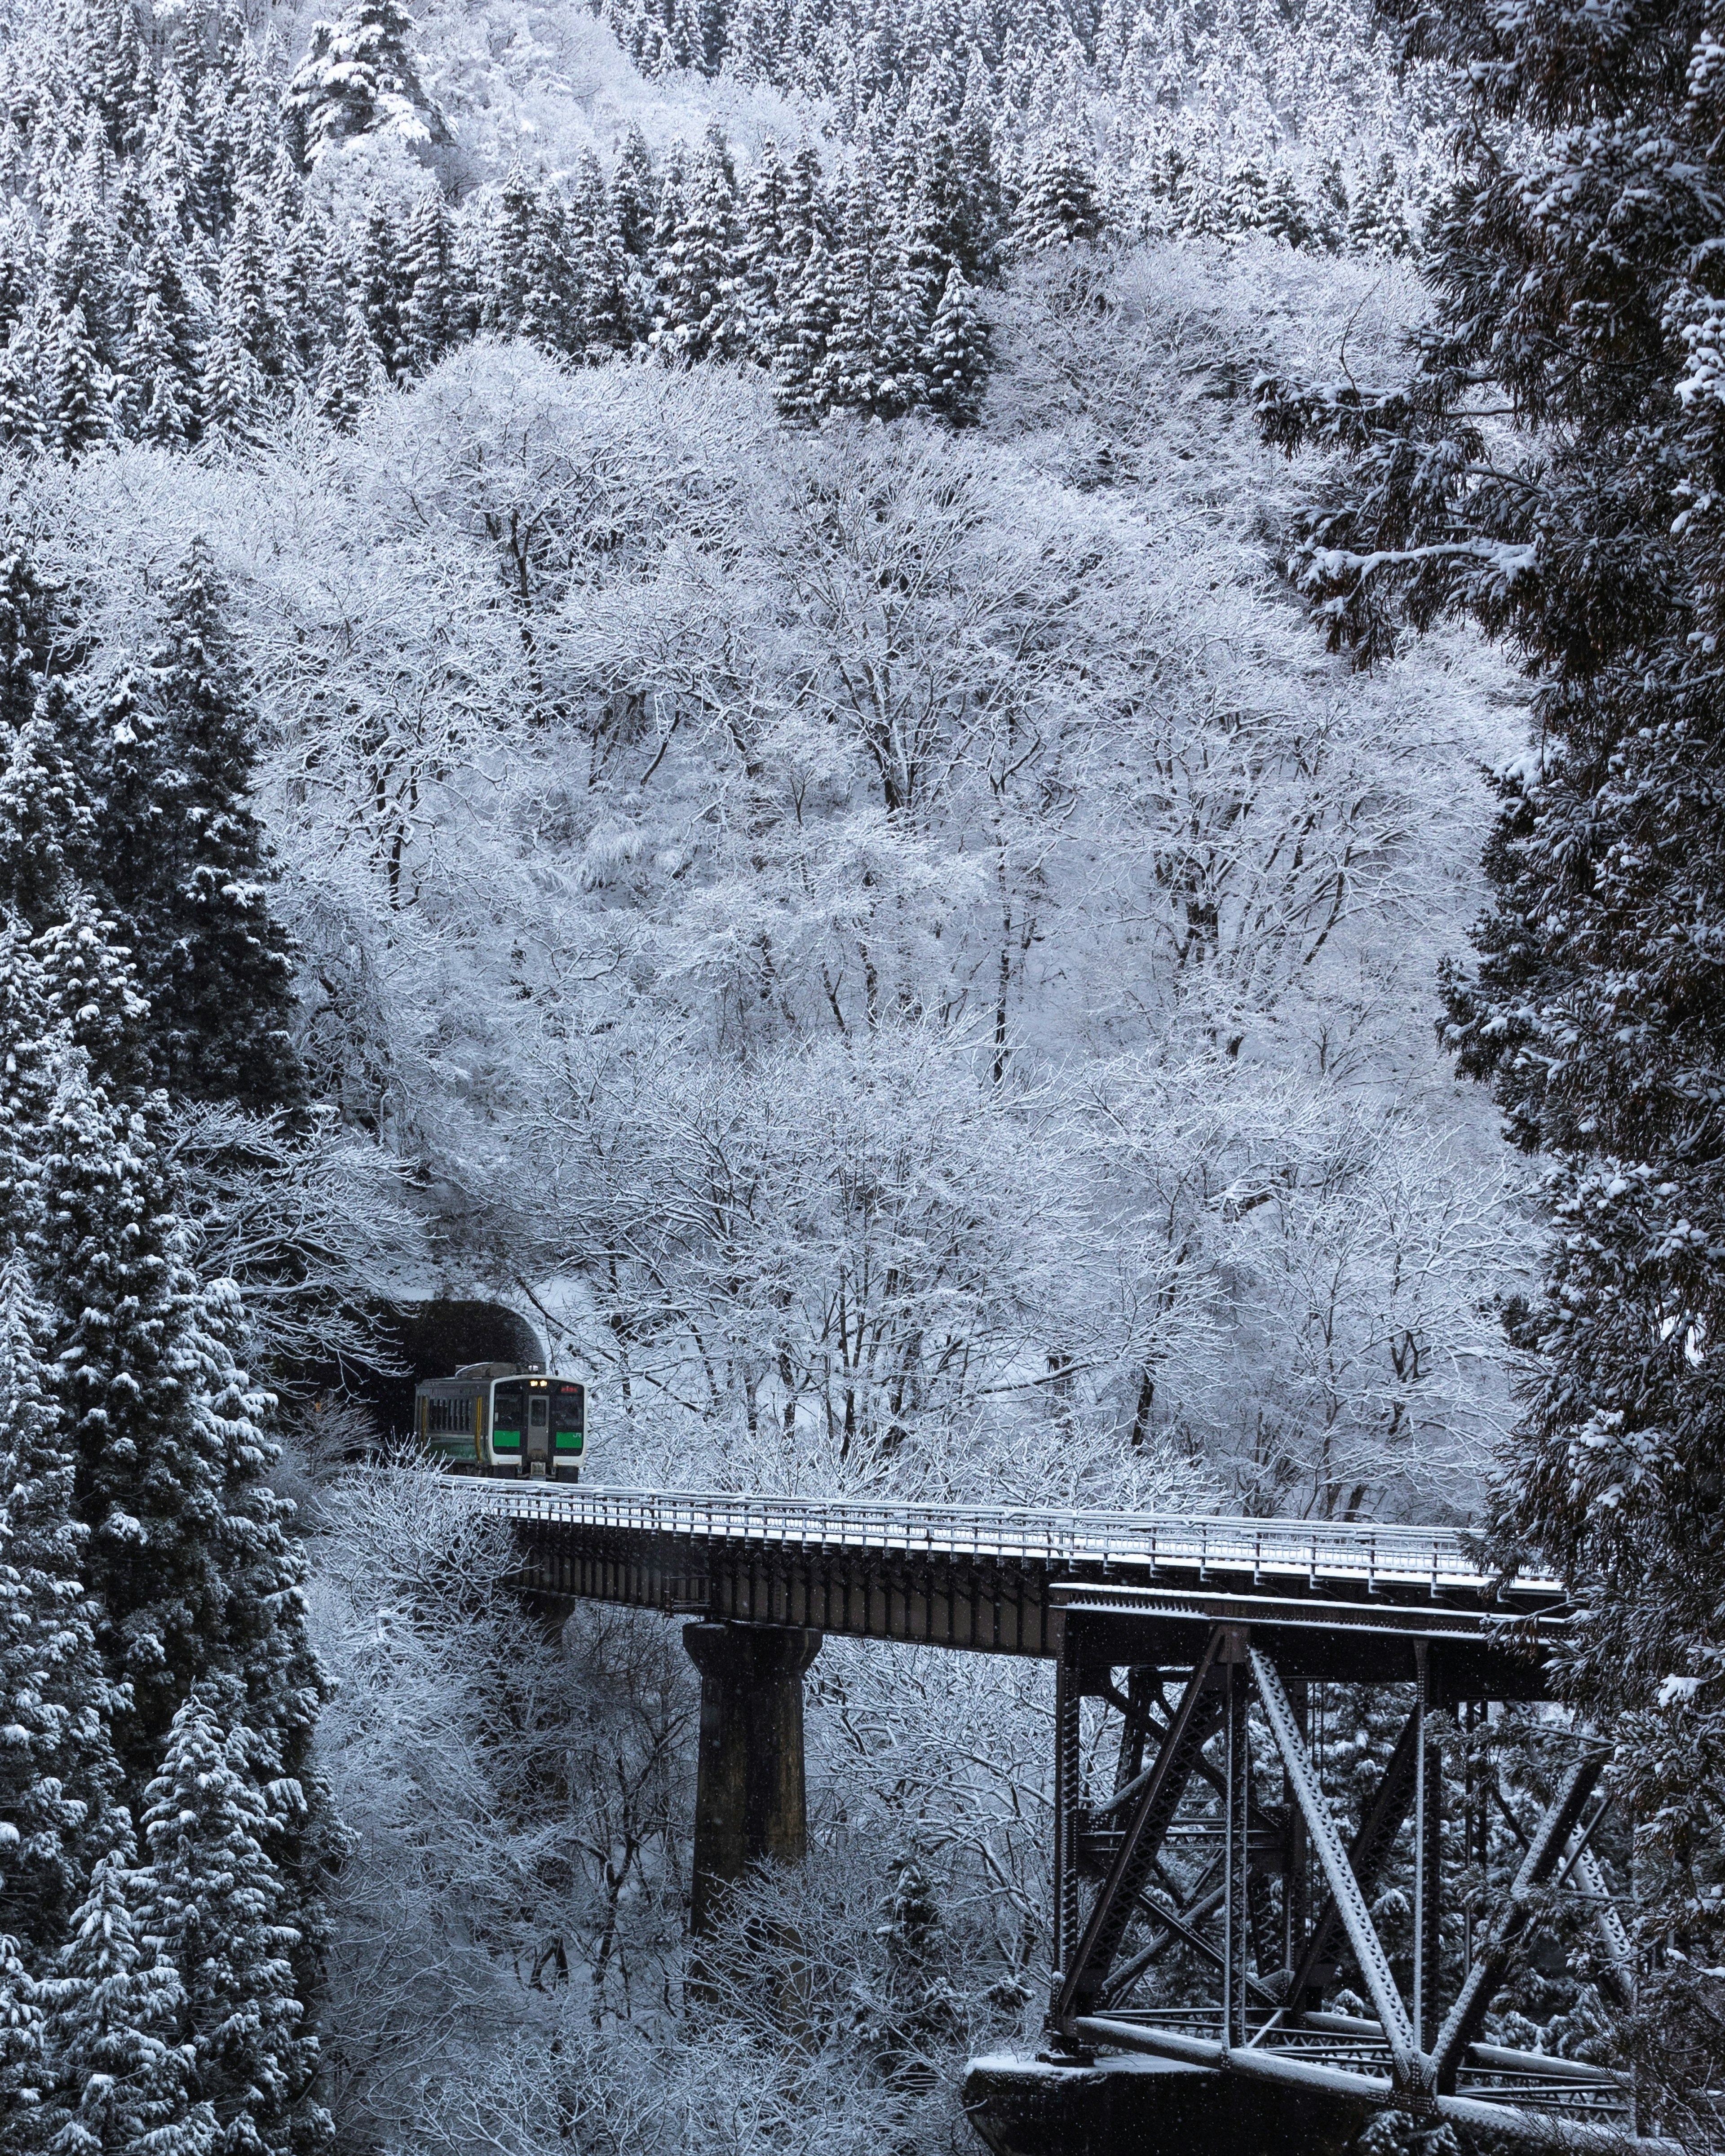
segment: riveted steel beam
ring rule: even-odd
[[[1250,1661],[1265,1712],[1287,1768],[1288,1777],[1368,1989],[1384,2030],[1397,2081],[1412,2107],[1429,2107],[1431,2072],[1421,2053],[1362,1892],[1321,1789],[1280,1676],[1266,1656],[1252,1648]]]

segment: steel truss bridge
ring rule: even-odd
[[[692,1925],[699,1935],[724,1889],[762,1856],[800,1858],[805,1834],[801,1679],[826,1634],[1037,1658],[1054,1664],[1052,1986],[1045,2061],[1090,2064],[1099,2053],[1141,2054],[1285,2089],[1410,2112],[1549,2146],[1666,2148],[1640,2138],[1634,2089],[1602,2067],[1483,2041],[1487,2010],[1558,1887],[1577,1892],[1599,1932],[1608,1979],[1626,1999],[1635,1980],[1629,1936],[1589,1841],[1606,1807],[1598,1789],[1607,1753],[1584,1732],[1502,1902],[1477,1931],[1454,1997],[1440,1988],[1440,1845],[1445,1831],[1482,1840],[1483,1792],[1447,1822],[1435,1716],[1544,1697],[1544,1652],[1563,1621],[1558,1583],[1540,1576],[1497,1580],[1466,1537],[1420,1528],[604,1490],[475,1480],[459,1485],[470,1502],[514,1522],[526,1590],[559,1607],[583,1597],[691,1617],[684,1638],[703,1676]],[[1345,1840],[1321,1789],[1308,1731],[1310,1687],[1327,1682],[1406,1687],[1407,1718],[1355,1834]],[[1369,1907],[1397,1845],[1412,1855],[1414,1951],[1394,1967]],[[1140,1984],[1175,1946],[1213,1972],[1209,2004],[1178,2008],[1133,2004]],[[1371,2016],[1326,2010],[1345,1962],[1356,1970]],[[1099,1713],[1114,1733],[1111,1787],[1086,1779]],[[1275,1769],[1253,1763],[1252,1718],[1274,1745]]]

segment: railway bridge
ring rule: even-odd
[[[1589,1840],[1601,1816],[1604,1748],[1582,1731],[1502,1902],[1470,1938],[1465,1976],[1445,1998],[1438,1948],[1443,1836],[1481,1836],[1482,1790],[1448,1820],[1434,1717],[1543,1698],[1546,1651],[1563,1623],[1560,1586],[1545,1577],[1494,1578],[1464,1536],[1423,1528],[572,1488],[485,1481],[463,1484],[472,1502],[513,1522],[528,1591],[545,1599],[592,1598],[679,1615],[702,1683],[691,1923],[703,1931],[722,1892],[759,1858],[800,1859],[806,1835],[802,1680],[827,1634],[1038,1659],[1052,1664],[1052,1980],[1044,2048],[1035,2060],[978,2061],[966,2087],[972,2120],[1001,2156],[1110,2151],[1218,2133],[1236,2149],[1343,2147],[1373,2109],[1401,2111],[1498,2140],[1591,2148],[1666,2146],[1640,2136],[1634,2088],[1601,2067],[1484,2041],[1486,2013],[1558,1887],[1579,1893],[1596,1929],[1606,1984],[1627,1994],[1634,1979],[1629,1937]],[[1354,1835],[1345,1840],[1321,1789],[1307,1728],[1313,1686],[1337,1683],[1405,1687],[1406,1721]],[[1398,1842],[1411,1860],[1413,1953],[1392,1960],[1371,1915],[1371,1898]],[[1137,2002],[1160,1956],[1176,1943],[1213,1972],[1208,2003],[1173,2008]],[[1118,1727],[1106,1788],[1086,1781],[1085,1703]],[[1326,2008],[1344,1967],[1356,1977],[1369,2015]],[[1180,1836],[1208,1840],[1194,1875],[1163,1861]]]

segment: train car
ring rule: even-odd
[[[587,1444],[586,1389],[581,1383],[535,1367],[501,1363],[463,1365],[449,1378],[429,1380],[415,1387],[415,1431],[424,1450],[456,1472],[569,1482],[578,1481]]]

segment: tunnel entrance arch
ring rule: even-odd
[[[415,1386],[424,1379],[447,1377],[465,1364],[487,1362],[545,1366],[547,1356],[537,1333],[519,1313],[502,1305],[477,1300],[439,1298],[410,1303],[376,1305],[371,1313],[377,1336],[399,1368],[392,1370],[349,1363],[319,1373],[320,1388],[339,1393],[371,1414],[382,1440],[408,1435],[413,1427]]]

